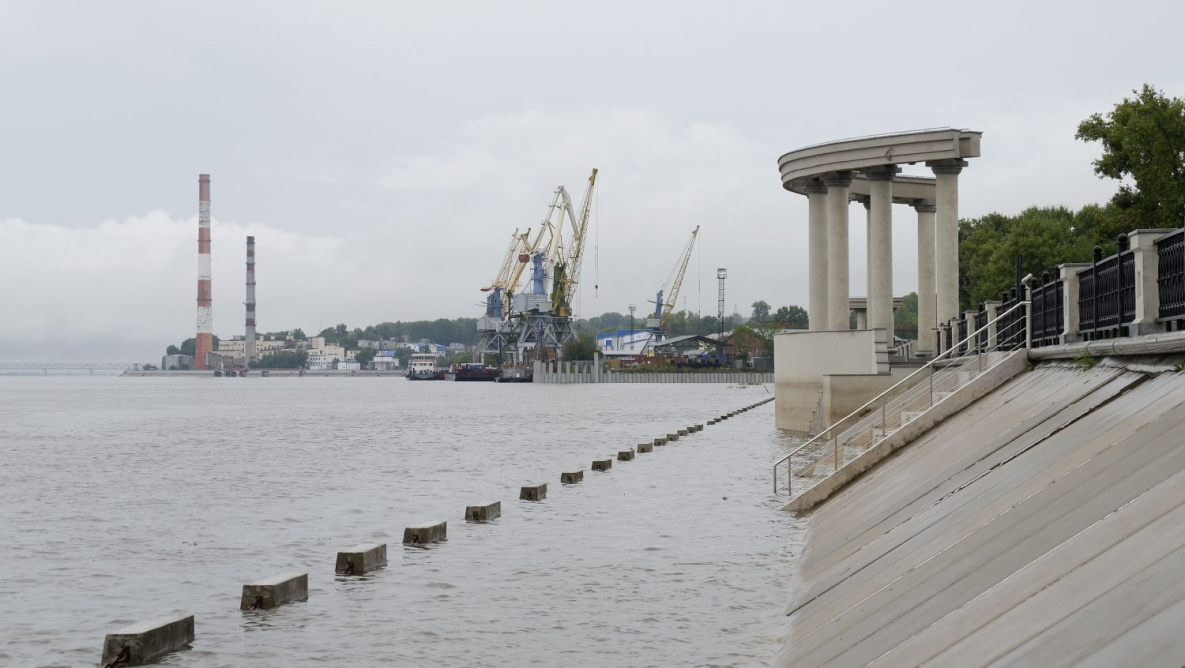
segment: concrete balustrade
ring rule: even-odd
[[[156,661],[170,653],[183,649],[193,642],[195,638],[194,615],[182,615],[157,618],[149,621],[131,625],[105,636],[102,660],[102,666],[137,666]]]
[[[383,568],[387,565],[387,546],[384,542],[375,544],[360,544],[342,551],[338,552],[335,568],[335,573],[339,575],[362,575]]]
[[[403,543],[406,545],[413,545],[430,544],[445,541],[447,540],[447,522],[441,521],[439,522],[428,522],[406,527],[403,536]]]
[[[308,573],[296,573],[284,573],[243,585],[241,596],[240,609],[246,611],[250,610],[271,609],[287,603],[307,600],[308,594]]]
[[[495,501],[483,504],[466,506],[465,517],[467,521],[471,522],[482,523],[491,521],[499,518],[501,514],[501,509],[500,502]]]
[[[527,485],[521,487],[519,500],[534,501],[540,501],[546,498],[547,492],[547,483],[537,483],[539,484]]]

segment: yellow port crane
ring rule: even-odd
[[[517,227],[513,234],[503,263],[498,273],[489,286],[481,288],[481,291],[488,292],[496,288],[507,288],[510,276],[521,247],[526,246],[530,231],[528,228],[527,232],[520,234]]]
[[[572,315],[572,303],[580,275],[584,245],[593,201],[593,195],[598,169],[593,167],[585,192],[579,217],[572,218],[573,230],[572,245],[563,261],[557,262],[553,270],[553,286],[551,300],[554,313],[560,317],[568,317]],[[559,234],[560,230],[556,230],[555,234]]]
[[[665,330],[669,318],[675,307],[685,273],[689,263],[700,227],[696,225],[678,263],[672,271],[662,289],[658,291],[655,302],[656,306],[654,318],[659,321],[659,328]],[[666,292],[667,299],[664,303],[664,292]]]

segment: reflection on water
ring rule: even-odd
[[[791,570],[800,545],[801,522],[781,512],[769,491],[769,464],[794,445],[772,429],[772,403],[602,472],[588,471],[591,460],[767,397],[766,388],[716,385],[516,385],[410,382],[393,378],[0,378],[0,665],[95,665],[105,632],[174,611],[196,614],[197,643],[165,664],[178,666],[405,665],[766,665],[780,647]],[[309,572],[309,601],[246,614],[237,610],[241,584],[284,571]],[[389,543],[388,568],[357,578],[334,576],[335,551],[366,541]],[[449,521],[448,542],[426,547],[400,546],[404,526],[440,519]],[[463,521],[466,505],[501,500],[503,517],[487,525]],[[536,503],[517,500],[521,484],[549,482],[548,498]],[[584,482],[561,486],[559,472],[585,468]]]

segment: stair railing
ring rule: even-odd
[[[954,364],[961,348],[966,348],[963,357],[977,357],[976,376],[992,368],[1002,360],[997,360],[985,368],[984,363],[987,347],[973,343],[979,334],[1024,307],[1026,324],[1031,322],[1031,301],[1025,300],[1014,304],[912,373],[774,463],[772,467],[774,494],[780,494],[779,469],[785,464],[786,494],[795,494],[794,478],[822,480],[814,474],[820,465],[833,465],[836,472],[848,461],[847,450],[854,447],[858,450],[856,457],[890,434],[890,424],[899,429],[906,421],[905,414],[911,412],[921,413],[936,405],[935,397],[940,394],[938,401],[970,382],[971,377],[960,382],[960,374],[970,374],[966,364]],[[1030,337],[1025,336],[1023,342],[997,336],[995,350],[1008,343],[1023,343],[1027,348]],[[918,375],[929,373],[928,382],[911,383]],[[803,489],[799,486],[798,494],[808,491],[812,484]],[[900,389],[900,395],[890,399]]]

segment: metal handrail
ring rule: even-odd
[[[886,390],[777,461],[772,465],[774,493],[778,494],[777,470],[779,466],[793,457],[822,441],[830,439],[824,439],[853,417],[859,417],[865,414],[866,410],[874,408],[879,401],[881,405],[881,417],[884,421],[887,407],[886,397],[919,374],[929,369],[932,375],[935,364],[945,358],[949,359],[963,344],[974,338],[1001,319],[1022,307],[1028,308],[1032,303],[1028,299],[1019,302],[997,316],[962,340],[953,345],[921,367]],[[788,493],[792,493],[793,470],[788,475]],[[858,423],[849,427],[849,429],[857,427]],[[1030,343],[1026,337],[1026,346]],[[1031,317],[1025,319],[1031,322]]]

